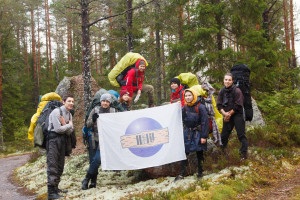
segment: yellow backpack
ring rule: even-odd
[[[145,61],[147,67],[148,65],[148,64],[145,58],[139,54],[137,53],[130,52],[121,58],[121,59],[114,67],[110,72],[108,75],[109,80],[112,85],[116,87],[120,87],[120,83],[117,80],[122,81],[129,69],[126,69],[136,63],[137,60],[142,59]]]

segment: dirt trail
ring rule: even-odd
[[[18,200],[22,199],[23,200],[30,200],[35,199],[35,196],[31,195],[25,194],[23,190],[24,188],[15,184],[11,182],[11,177],[13,173],[14,169],[15,169],[23,165],[29,160],[30,156],[30,154],[24,154],[24,155],[9,157],[0,159],[0,199]]]

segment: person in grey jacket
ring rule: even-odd
[[[72,117],[70,111],[73,107],[74,103],[74,99],[71,95],[67,95],[63,97],[63,103],[64,105],[59,108],[54,109],[49,116],[49,124],[48,131],[49,133],[48,138],[48,142],[46,147],[47,151],[47,174],[48,184],[47,182],[48,190],[48,199],[58,199],[64,196],[58,194],[60,192],[66,193],[68,191],[63,191],[57,188],[60,182],[60,178],[63,172],[65,161],[65,135],[70,135],[74,130],[73,126]]]
[[[86,123],[87,124],[87,128],[92,129],[93,129],[93,131],[89,137],[89,163],[90,165],[88,170],[86,176],[82,182],[82,188],[83,190],[87,190],[89,188],[94,188],[96,187],[98,171],[99,167],[101,163],[100,154],[99,144],[99,140],[97,124],[97,119],[99,116],[99,114],[116,112],[115,108],[109,107],[112,102],[112,98],[110,94],[106,93],[100,97],[100,105],[95,106],[91,112],[90,113]],[[91,180],[91,182],[89,186],[88,185]]]

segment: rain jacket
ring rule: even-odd
[[[184,105],[182,109],[182,116],[184,128],[184,133],[185,153],[187,153],[197,151],[206,151],[207,149],[207,142],[203,144],[201,144],[201,138],[208,138],[209,130],[209,121],[205,105],[201,104],[200,101],[201,99],[197,96],[193,90],[188,89],[185,91],[190,91],[193,93],[194,99],[191,103],[184,102],[188,105]],[[196,106],[198,111],[197,113],[196,108]]]
[[[177,91],[172,91],[171,95],[171,99],[170,102],[173,103],[180,101],[181,103],[181,107],[183,107],[184,103],[184,91],[183,86],[180,85],[176,90]]]

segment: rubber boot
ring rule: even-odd
[[[197,176],[198,178],[202,178],[203,176],[203,172],[202,165],[201,165],[199,166],[198,167],[198,172]]]
[[[91,185],[90,183],[89,188],[96,188],[97,180],[97,175],[98,174],[94,175],[91,177]]]
[[[56,192],[59,193],[67,193],[69,191],[67,190],[62,190],[57,187],[59,186],[56,186]]]
[[[58,199],[64,197],[64,196],[58,194],[56,190],[56,187],[54,186],[48,186],[48,200],[53,199]]]
[[[91,175],[89,174],[88,173],[82,182],[82,190],[87,190],[88,188],[88,184],[91,178]]]

